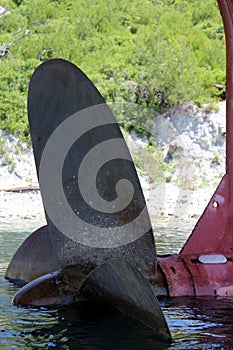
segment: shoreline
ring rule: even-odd
[[[212,196],[216,188],[210,187],[193,190],[188,190],[180,189],[179,187],[169,183],[163,183],[152,189],[144,189],[148,209],[151,221],[158,220],[168,220],[177,219],[181,220],[198,219],[201,215]],[[32,187],[18,184],[11,187],[10,186],[4,191],[0,189],[0,218],[1,222],[30,221],[30,220],[39,221],[43,224],[46,223],[42,200],[39,188],[35,185]]]
[[[225,102],[220,102],[219,111],[210,113],[204,111],[193,105],[189,105],[172,109],[168,114],[157,116],[154,120],[154,124],[152,132],[163,155],[165,169],[154,169],[153,173],[162,170],[164,182],[157,185],[149,183],[150,178],[146,171],[139,176],[150,216],[152,221],[161,220],[171,221],[175,219],[184,220],[199,219],[213,194],[225,171]],[[0,130],[0,135],[4,145],[0,159],[0,222],[11,221],[35,220],[45,223],[45,216],[37,178],[36,168],[32,148],[28,149],[27,145],[20,143],[17,138]],[[126,141],[130,151],[146,148],[149,141],[144,137],[138,137],[135,132],[125,136]],[[23,152],[18,152],[19,145]]]

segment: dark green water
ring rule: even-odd
[[[33,229],[37,228],[39,224],[28,221],[22,222],[15,223],[1,223],[0,230],[0,349],[85,349],[89,350],[99,349],[136,350],[165,349],[166,347],[156,342],[152,332],[130,319],[118,313],[98,315],[82,307],[71,307],[50,309],[17,308],[11,304],[11,300],[17,289],[4,279],[4,273],[11,258],[18,247]],[[161,304],[174,340],[168,349],[233,349],[233,299],[198,298],[198,299],[179,298],[171,300],[162,300]],[[155,223],[157,247],[158,253],[178,252],[195,222],[181,223],[175,221]]]

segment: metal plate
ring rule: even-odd
[[[198,261],[204,264],[225,264],[227,262],[227,258],[224,255],[220,254],[204,254],[206,255],[201,255],[198,257]]]

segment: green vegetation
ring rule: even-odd
[[[15,162],[9,154],[8,151],[7,147],[5,143],[5,138],[2,134],[1,136],[0,143],[0,155],[2,159],[2,165],[8,167],[10,173],[11,173],[15,170],[15,166],[16,166]]]
[[[0,129],[17,134],[25,141],[28,137],[28,128],[26,106],[27,89],[30,77],[34,69],[43,61],[51,58],[60,57],[71,61],[80,67],[96,85],[108,102],[115,102],[116,115],[120,123],[126,128],[135,128],[142,133],[149,128],[151,118],[155,112],[191,100],[198,104],[213,102],[218,98],[218,91],[212,84],[225,84],[225,48],[223,28],[216,0],[131,0],[57,0],[3,0],[0,5],[11,11],[0,18]],[[131,119],[132,111],[125,107],[129,104],[140,107],[141,115]],[[148,107],[152,111],[148,114]]]
[[[218,165],[222,164],[221,163],[220,157],[217,153],[212,160],[212,164]]]

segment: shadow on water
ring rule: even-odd
[[[83,302],[73,307],[65,307],[51,310],[47,309],[17,308],[9,304],[10,300],[6,297],[5,302],[1,298],[1,316],[0,349],[4,346],[9,349],[53,348],[72,349],[139,349],[159,349],[166,349],[167,346],[156,341],[152,331],[135,321],[118,312],[108,312],[105,310],[93,310],[92,305],[87,305]],[[12,293],[13,291],[11,287],[5,285],[5,292]]]
[[[47,309],[17,308],[11,304],[11,300],[17,289],[4,280],[4,272],[12,256],[18,247],[27,236],[27,232],[18,233],[8,227],[0,230],[0,349],[51,349],[85,349],[89,350],[108,349],[126,350],[131,349],[137,350],[166,349],[167,346],[157,342],[152,331],[135,321],[117,312],[113,313],[103,312],[103,310],[99,313],[93,310],[92,306],[81,303],[77,306],[53,309]],[[161,305],[173,337],[173,343],[169,346],[169,350],[194,349],[232,349],[233,335],[232,329],[233,321],[233,298],[178,298],[161,300]],[[185,239],[185,233],[179,236],[178,222],[177,229],[172,231],[168,228],[161,227],[161,231],[157,230],[161,246],[165,237],[165,243],[177,252],[177,241]],[[170,232],[170,238],[166,241],[166,234],[163,236],[164,231]],[[160,253],[164,253],[159,246]]]
[[[104,312],[100,309],[98,314],[89,309],[84,309],[82,304],[81,307],[61,309],[56,312],[57,323],[48,328],[43,329],[43,326],[40,330],[36,329],[32,334],[34,339],[40,339],[41,334],[45,334],[45,331],[58,337],[50,340],[57,346],[69,349],[114,349],[156,349],[164,349],[169,348],[165,345],[157,342],[153,336],[153,332],[147,329],[147,328],[117,312],[111,313]]]

